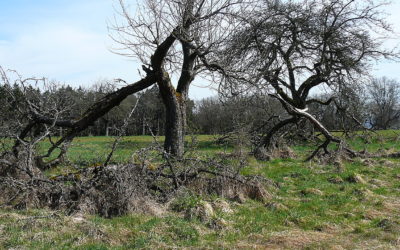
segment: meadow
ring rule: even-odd
[[[322,164],[317,161],[304,162],[304,158],[312,151],[314,145],[305,144],[291,147],[296,157],[274,159],[270,161],[259,161],[250,155],[246,155],[246,164],[240,171],[245,175],[260,175],[277,183],[277,187],[270,190],[272,198],[265,202],[250,200],[240,202],[213,196],[200,196],[194,193],[177,198],[168,205],[170,209],[158,216],[146,214],[132,214],[108,219],[93,215],[78,214],[67,216],[61,211],[37,210],[12,210],[0,207],[0,249],[88,249],[167,248],[232,249],[236,248],[299,249],[400,249],[400,160],[380,158],[366,159],[357,158],[337,163]],[[74,140],[68,153],[71,163],[87,167],[102,163],[107,156],[113,142],[113,137],[82,137]],[[352,148],[372,152],[383,150],[399,151],[400,147],[399,131],[380,131],[367,140],[361,134],[349,141]],[[215,143],[216,137],[202,135],[186,139],[194,152],[202,157],[212,157],[221,153],[232,153],[239,149],[233,143],[221,144]],[[112,164],[132,162],[135,151],[154,143],[152,137],[146,136],[123,137],[112,159]],[[229,204],[224,208],[216,208],[211,220],[206,222],[196,217],[188,218],[184,212],[203,202]],[[66,172],[69,164],[47,172],[50,176]],[[38,150],[45,150],[46,143]],[[163,143],[161,136],[158,143]]]

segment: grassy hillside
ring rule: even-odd
[[[201,197],[191,193],[180,196],[156,216],[154,211],[148,214],[135,214],[109,219],[101,218],[97,216],[76,214],[68,217],[61,212],[42,210],[19,211],[0,208],[0,248],[78,249],[175,248],[224,248],[343,249],[400,249],[400,161],[391,159],[377,159],[371,160],[355,159],[351,161],[321,165],[316,162],[306,163],[302,161],[313,145],[294,146],[295,159],[276,159],[268,162],[258,161],[251,156],[247,157],[246,167],[241,172],[246,175],[259,174],[274,181],[280,185],[270,190],[273,198],[264,202],[250,200],[240,201],[224,200],[218,197]],[[68,155],[73,162],[91,165],[104,160],[112,143],[112,138],[100,137],[76,138]],[[360,150],[365,148],[372,151],[382,148],[400,149],[396,131],[385,131],[367,142],[361,138],[354,139],[350,144],[355,148]],[[119,147],[114,157],[113,162],[128,162],[135,148],[140,148],[151,143],[152,137],[125,137]],[[205,156],[214,155],[222,151],[233,152],[236,146],[214,144],[212,136],[198,136],[195,150]],[[214,208],[212,213],[206,220],[201,216],[188,216],[188,211],[194,211],[205,204],[209,204]]]

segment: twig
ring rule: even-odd
[[[107,157],[106,161],[104,162],[103,167],[106,167],[109,163],[116,149],[116,148],[122,137],[123,136],[125,135],[126,129],[129,123],[129,121],[131,117],[136,109],[140,100],[140,95],[135,104],[127,116],[124,120],[124,122],[120,130],[119,129],[119,134],[115,139],[112,146],[111,150]]]

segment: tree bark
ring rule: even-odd
[[[175,157],[180,158],[184,155],[184,138],[186,131],[187,123],[186,104],[188,97],[188,93],[190,84],[193,80],[195,75],[194,68],[194,63],[197,57],[197,53],[191,51],[190,46],[185,41],[181,41],[183,56],[183,62],[180,76],[177,84],[177,88],[175,89],[171,82],[169,74],[159,64],[157,81],[166,112],[165,136],[164,147],[165,151]]]
[[[183,156],[184,150],[184,139],[186,127],[186,95],[176,91],[172,85],[168,74],[164,72],[160,82],[158,82],[160,92],[166,111],[165,137],[164,146],[165,151],[175,157],[179,158]]]
[[[166,121],[165,136],[164,149],[169,153],[174,156],[178,158],[182,157],[184,152],[184,139],[186,127],[185,120],[186,122],[186,117],[184,113],[185,108],[185,104],[177,98],[172,98],[168,100],[168,105],[166,105]]]

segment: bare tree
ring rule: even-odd
[[[142,64],[143,71],[155,77],[166,110],[165,139],[164,148],[169,153],[178,157],[182,156],[184,149],[184,137],[187,125],[186,110],[189,88],[193,80],[206,69],[213,67],[204,60],[207,55],[213,53],[229,35],[229,31],[235,26],[235,15],[243,6],[244,0],[180,0],[176,1],[168,0],[164,1],[152,0],[146,0],[142,5],[138,4],[136,13],[131,13],[125,1],[119,0],[123,22],[117,22],[111,28],[111,36],[121,47],[114,51],[119,54],[136,58]],[[172,83],[176,79],[176,84]]]
[[[374,78],[371,82],[368,87],[369,101],[369,106],[368,108],[369,112],[369,125],[374,129],[387,129],[392,127],[399,121],[400,117],[400,84],[395,80],[384,77],[382,78]]]
[[[63,120],[74,106],[69,96],[66,95],[61,97],[51,94],[59,87],[55,82],[48,82],[43,78],[33,78],[23,79],[14,70],[8,74],[0,67],[1,85],[4,101],[1,108],[1,115],[2,125],[0,129],[0,137],[3,145],[9,144],[3,147],[2,154],[3,163],[8,162],[4,168],[0,172],[17,172],[31,177],[35,175],[36,168],[40,163],[41,157],[37,155],[37,147],[39,143],[45,139],[49,138],[49,142],[52,143],[51,136],[56,131],[56,123],[64,124]],[[60,147],[59,156],[60,160],[65,152],[65,148]],[[43,123],[41,121],[50,116],[53,118]]]
[[[239,75],[234,79],[224,78],[225,90],[229,89],[233,86],[243,86],[253,91],[263,90],[279,100],[290,116],[276,124],[261,142],[260,146],[268,148],[271,144],[271,139],[274,133],[289,124],[296,123],[301,118],[307,119],[325,136],[326,140],[320,148],[327,152],[327,145],[331,142],[341,143],[340,139],[334,136],[313,116],[307,112],[307,105],[314,103],[321,105],[328,105],[333,101],[332,97],[325,101],[310,98],[311,91],[322,86],[330,89],[332,93],[338,93],[342,90],[362,83],[368,74],[369,62],[381,58],[392,58],[396,55],[394,51],[384,49],[382,45],[391,29],[382,16],[381,7],[385,4],[374,1],[346,0],[322,0],[294,1],[260,1],[258,9],[242,14],[247,23],[236,30],[227,43],[219,61],[220,65],[225,67],[225,72]]]

